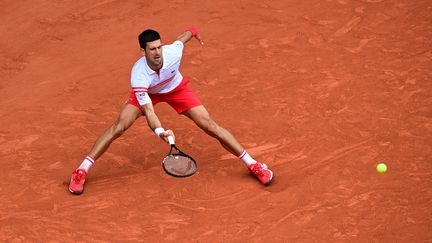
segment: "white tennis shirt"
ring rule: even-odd
[[[147,63],[145,56],[139,59],[134,65],[131,72],[131,86],[136,95],[140,105],[143,105],[152,102],[148,96],[147,93],[151,94],[166,93],[176,88],[182,81],[183,77],[179,71],[184,45],[182,42],[177,40],[171,44],[162,46],[163,65],[159,72],[159,74],[150,68]]]

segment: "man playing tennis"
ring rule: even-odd
[[[131,82],[132,90],[126,103],[115,122],[98,138],[90,152],[72,175],[69,187],[70,192],[74,194],[82,194],[85,180],[90,168],[95,162],[108,148],[111,143],[125,132],[139,117],[144,115],[151,130],[164,141],[168,142],[168,136],[175,136],[171,130],[164,130],[154,111],[154,105],[161,102],[166,102],[179,113],[189,118],[200,128],[209,135],[217,139],[225,149],[242,160],[253,174],[262,184],[266,185],[270,183],[273,177],[273,173],[264,163],[259,163],[249,155],[229,131],[218,125],[211,117],[196,95],[188,85],[189,80],[180,74],[179,69],[185,44],[194,36],[203,46],[203,42],[196,28],[191,27],[183,33],[170,45],[163,45],[159,33],[150,29],[144,31],[138,36],[140,47],[144,54],[134,65],[131,72]]]

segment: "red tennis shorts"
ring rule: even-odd
[[[154,106],[161,102],[167,102],[170,106],[174,108],[178,114],[180,114],[194,107],[198,106],[202,104],[191,88],[186,84],[190,81],[186,78],[183,78],[182,82],[173,90],[167,93],[161,94],[149,94],[150,97]],[[135,106],[142,111],[142,108],[139,103],[135,95],[134,90],[130,94],[126,104],[130,104]]]

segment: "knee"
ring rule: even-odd
[[[218,124],[214,121],[212,119],[208,119],[208,120],[204,122],[203,126],[200,127],[208,134],[214,137],[219,137],[220,135],[220,128]]]
[[[113,138],[117,138],[121,136],[127,129],[122,123],[117,122],[111,127],[110,131],[111,129],[111,135]]]

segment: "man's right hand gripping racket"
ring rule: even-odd
[[[169,152],[165,158],[164,158],[162,163],[164,171],[168,174],[175,177],[188,177],[193,175],[198,169],[197,163],[195,161],[192,157],[186,154],[176,147],[174,140],[172,136],[168,136],[168,140],[171,147]]]

